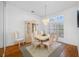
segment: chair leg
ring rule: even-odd
[[[19,49],[20,47],[20,41],[19,43]]]
[[[48,45],[47,49],[48,47],[48,52],[50,52],[50,47]]]
[[[24,46],[24,42],[23,40],[23,44]]]

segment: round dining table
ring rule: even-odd
[[[36,40],[38,40],[42,43],[39,45],[43,45],[43,41],[44,42],[49,40],[49,34],[45,34],[47,35],[36,35],[34,36]]]

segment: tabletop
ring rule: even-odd
[[[47,40],[49,38],[49,34],[44,35],[46,36],[41,35],[37,35],[33,36],[37,39],[42,40]]]

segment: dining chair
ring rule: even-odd
[[[24,38],[24,34],[23,33],[15,32],[14,32],[16,43],[18,43],[19,48],[22,42],[23,44],[23,46],[25,41]]]
[[[57,41],[58,37],[57,33],[51,33],[48,41],[43,42],[43,44],[47,46],[48,50],[49,50],[49,49],[53,44],[53,43]]]
[[[34,34],[32,34],[31,38],[32,36],[32,44],[35,48],[42,43],[34,37],[36,36],[34,35],[39,35],[38,32]]]

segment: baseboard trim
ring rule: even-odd
[[[70,45],[78,47],[79,46],[75,45],[63,42],[59,41],[56,42],[61,43],[66,45]]]

